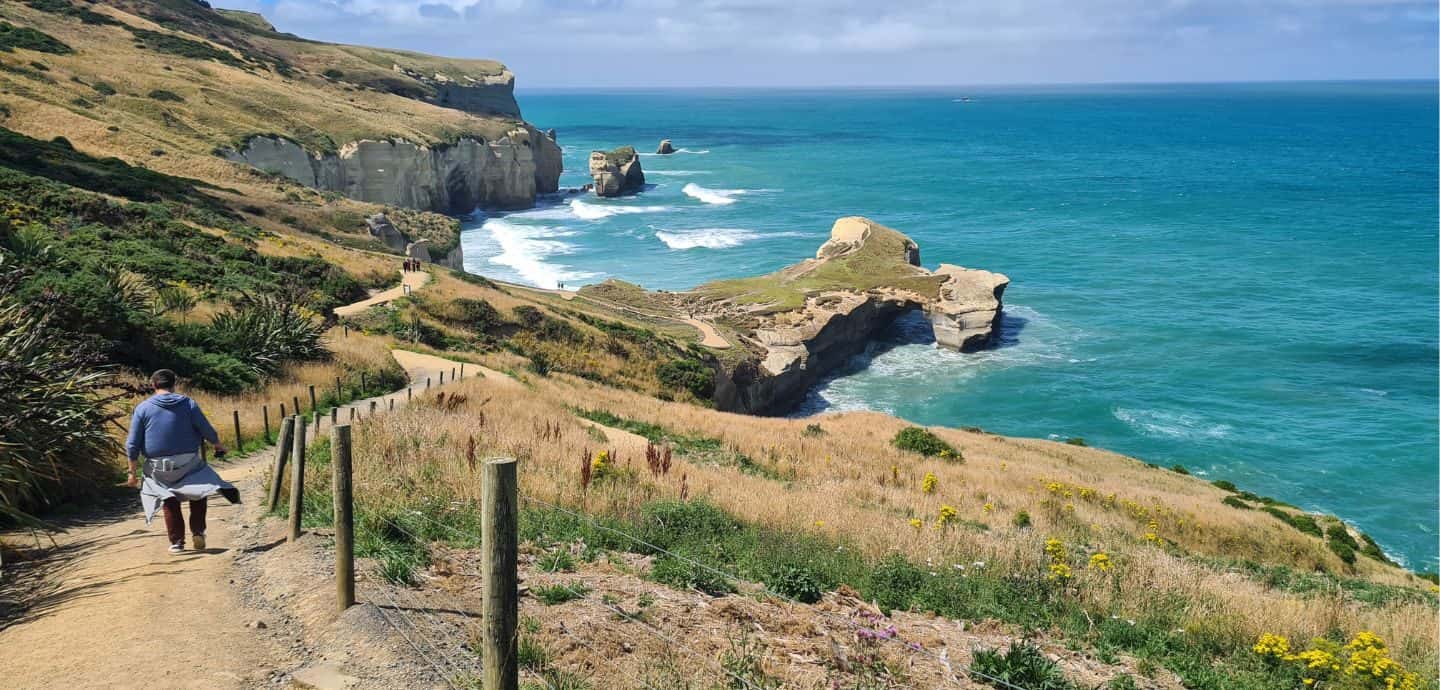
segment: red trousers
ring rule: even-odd
[[[172,497],[164,500],[162,504],[165,524],[170,544],[183,544],[185,540],[185,523],[181,513],[180,500]],[[207,500],[189,501],[190,511],[190,518],[189,523],[191,532],[195,534],[204,534],[206,530],[206,514],[208,506]]]

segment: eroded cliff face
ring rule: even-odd
[[[837,220],[830,237],[813,258],[764,277],[716,283],[696,290],[684,307],[702,318],[729,325],[740,337],[747,356],[717,364],[716,404],[720,409],[756,414],[782,414],[794,408],[819,379],[844,365],[849,358],[864,351],[901,313],[921,309],[933,325],[937,346],[968,352],[988,346],[998,330],[1004,290],[1010,280],[1002,274],[945,264],[933,272],[919,266],[919,247],[903,234],[864,218],[854,217]]]
[[[630,146],[623,146],[612,151],[592,151],[588,165],[593,181],[593,191],[597,197],[612,197],[637,192],[644,188],[645,178],[637,152]]]
[[[561,165],[561,151],[555,141],[526,124],[491,142],[467,136],[443,145],[424,145],[406,141],[361,140],[345,145],[338,152],[311,153],[293,141],[279,137],[259,136],[251,138],[242,149],[224,151],[225,158],[284,175],[310,187],[332,191],[362,201],[456,214],[478,209],[515,209],[532,207],[536,195],[557,191]]]

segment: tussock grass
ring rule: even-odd
[[[995,618],[1019,626],[1057,629],[1085,645],[1134,653],[1174,668],[1198,687],[1264,687],[1264,674],[1248,667],[1248,647],[1262,632],[1281,631],[1297,639],[1363,630],[1378,632],[1414,668],[1433,662],[1433,599],[1412,575],[1363,558],[1348,567],[1325,544],[1262,513],[1224,507],[1221,488],[1097,449],[936,428],[931,430],[966,456],[964,465],[924,458],[893,448],[888,441],[906,424],[880,414],[852,413],[822,417],[823,435],[805,434],[809,420],[758,419],[657,400],[558,374],[504,387],[474,380],[459,384],[469,401],[448,413],[423,404],[358,428],[356,490],[385,511],[412,504],[418,495],[438,519],[459,519],[464,507],[478,504],[478,469],[471,466],[463,449],[473,435],[479,453],[521,457],[523,494],[581,509],[725,567],[762,582],[778,581],[783,572],[761,573],[763,563],[801,567],[824,588],[851,583],[894,605],[932,609],[960,618]],[[794,473],[787,484],[679,457],[669,474],[653,477],[643,473],[645,437],[610,438],[618,481],[598,480],[582,491],[578,458],[589,462],[596,441],[568,406],[578,400],[588,408],[689,436],[718,439],[747,455]],[[1302,590],[1275,585],[1274,578],[1232,564],[1239,559],[1304,571],[1328,570],[1336,582],[1365,581],[1378,591],[1410,591],[1410,596],[1360,597],[1354,588],[1323,584]],[[659,520],[679,532],[655,532],[655,509],[682,496],[708,501],[726,517]],[[1076,576],[1060,585],[1046,579],[1045,539],[1057,538],[1069,547]],[[675,563],[657,564],[660,578],[702,591],[713,586]],[[809,539],[852,556],[797,563],[786,554],[819,554],[823,549],[800,547]],[[577,536],[552,516],[543,528],[527,530],[526,537]],[[961,518],[950,528],[934,529],[941,506],[953,507]],[[1087,557],[1106,552],[1114,568],[1103,573],[1086,567]],[[937,475],[939,490],[924,495],[918,487],[925,472]],[[621,546],[589,532],[584,541],[601,548]],[[1028,528],[1011,524],[1023,513],[1031,517]],[[1260,679],[1226,686],[1249,673]],[[716,535],[746,535],[738,542]],[[540,423],[559,432],[539,433]]]

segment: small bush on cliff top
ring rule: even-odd
[[[963,460],[962,454],[952,446],[928,430],[918,427],[907,427],[896,434],[892,441],[892,445],[899,449],[917,453],[927,457],[938,457],[959,461]]]
[[[709,399],[714,391],[714,372],[708,365],[696,360],[684,359],[664,362],[657,366],[656,373],[661,382],[668,387],[687,390],[697,398],[703,400]]]

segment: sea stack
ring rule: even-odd
[[[1002,274],[944,264],[933,272],[920,266],[920,247],[906,235],[863,217],[846,217],[835,221],[829,238],[811,258],[765,276],[709,283],[681,296],[683,309],[701,319],[729,324],[746,347],[748,356],[721,364],[717,370],[715,400],[717,409],[767,415],[785,414],[801,401],[811,386],[863,350],[899,315],[919,310],[932,325],[937,346],[966,352],[992,345],[1000,328],[1003,293],[1010,280]]]
[[[623,146],[610,151],[592,151],[589,162],[589,170],[594,182],[594,193],[600,197],[613,197],[636,192],[644,188],[645,179],[637,153],[633,146]]]
[[[672,144],[671,140],[667,139],[662,139],[655,154],[664,155],[672,154],[676,151]]]

